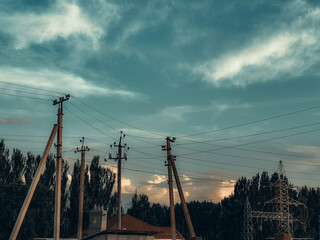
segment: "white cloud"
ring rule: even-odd
[[[148,180],[147,182],[151,184],[158,184],[166,181],[167,180],[166,176],[162,175],[158,175],[156,174],[154,175],[152,180]]]
[[[221,184],[220,189],[219,187],[218,192],[219,193],[212,196],[212,199],[216,198],[218,194],[218,197],[219,199],[220,197],[220,201],[221,200],[226,197],[231,196],[229,195],[233,194],[234,190],[235,181],[223,181]]]
[[[93,42],[93,45],[96,45],[98,40],[104,32],[102,28],[94,24],[87,18],[76,4],[72,3],[67,3],[61,0],[57,2],[56,6],[49,12],[41,14],[31,13],[22,13],[10,16],[4,13],[1,14],[0,21],[0,28],[1,30],[14,36],[16,40],[15,47],[17,49],[22,49],[27,47],[33,43],[40,44],[47,41],[53,40],[59,37],[66,38],[70,37],[72,35],[77,35],[79,34],[85,36]]]
[[[293,145],[295,146],[291,146],[286,149],[287,151],[297,153],[301,153],[317,157],[320,156],[320,147],[314,146],[307,146],[297,145]]]
[[[121,190],[123,194],[133,194],[135,191],[136,189],[133,185],[132,187],[132,183],[130,179],[122,177],[121,180]]]
[[[164,118],[168,118],[171,120],[183,121],[185,117],[185,115],[194,111],[194,108],[191,106],[186,105],[182,106],[177,106],[167,107],[162,110],[159,114],[159,116],[166,117]]]
[[[194,73],[202,75],[202,80],[213,84],[217,87],[226,86],[232,86],[243,87],[252,83],[263,82],[273,80],[278,76],[284,74],[298,76],[320,59],[315,52],[320,49],[318,42],[319,32],[314,25],[319,24],[320,19],[317,14],[320,10],[316,8],[311,10],[306,8],[297,21],[290,25],[276,29],[273,33],[263,34],[263,37],[257,37],[253,40],[251,45],[240,50],[233,51],[216,59],[202,63],[193,68]]]
[[[34,71],[19,68],[9,67],[0,67],[0,80],[12,83],[19,84],[28,85],[26,86],[41,88],[58,92],[66,93],[70,93],[79,96],[98,95],[111,96],[113,97],[118,96],[124,98],[136,98],[137,94],[129,91],[109,88],[105,86],[99,86],[71,73],[67,73],[45,69],[34,70]]]
[[[186,175],[182,174],[180,179],[182,186],[185,199],[188,201],[196,200],[201,201],[207,200],[217,202],[221,201],[223,198],[228,196],[233,193],[235,181],[233,180],[223,180],[219,177],[215,177],[213,176],[209,177],[212,181],[206,179],[198,178],[193,179],[193,178]],[[148,194],[150,202],[159,203],[169,205],[169,196],[167,180],[166,176],[153,175],[150,180],[143,182],[138,188],[139,192],[141,193]],[[174,193],[174,203],[180,202],[180,197],[177,188],[174,187],[173,191]],[[215,172],[214,176],[215,175],[219,172]]]

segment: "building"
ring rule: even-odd
[[[83,239],[91,240],[157,240],[171,240],[171,227],[165,227],[153,226],[150,224],[140,220],[128,214],[123,215],[121,219],[121,223],[122,229],[120,230],[117,229],[117,216],[106,220],[107,213],[99,208],[95,208],[90,212],[90,216],[89,229],[83,231]],[[183,236],[177,231],[176,236],[176,240],[185,240]],[[74,238],[77,236],[73,236]]]
[[[170,240],[172,239],[171,234],[171,227],[166,227],[152,226],[152,225],[138,219],[128,214],[124,214],[121,221],[122,230],[141,231],[145,231],[150,232],[148,231],[158,232],[154,235],[154,239],[161,240]],[[107,230],[109,231],[113,231],[117,230],[117,217],[112,217],[114,218],[109,219],[107,225]],[[177,231],[176,235],[176,239],[179,240],[185,240],[183,236]]]

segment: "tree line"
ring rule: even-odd
[[[243,177],[238,179],[234,187],[234,194],[224,198],[220,203],[192,201],[187,204],[194,228],[197,236],[202,236],[203,240],[240,240],[244,239],[243,230],[244,209],[247,197],[251,205],[252,211],[276,212],[275,204],[268,204],[267,201],[275,197],[276,191],[275,184],[278,179],[278,174],[274,173],[270,176],[266,171],[261,174],[257,174],[250,179]],[[289,187],[289,197],[302,203],[306,206],[290,206],[290,212],[298,221],[293,222],[293,236],[295,237],[319,239],[319,214],[320,188],[309,188],[305,186],[298,190]],[[170,225],[170,212],[168,207],[164,205],[150,203],[146,194],[135,194],[132,199],[132,204],[128,211],[129,214],[149,223],[158,226]],[[254,239],[261,240],[267,237],[273,237],[277,231],[277,222],[264,219],[253,219]],[[175,204],[176,227],[183,236],[188,237],[188,229],[185,220],[181,204]]]
[[[3,140],[0,143],[0,240],[8,240],[10,235],[33,178],[41,159],[40,155],[34,155],[29,151],[25,157],[19,149],[13,149],[12,153],[7,149]],[[45,169],[42,174],[17,238],[22,240],[32,239],[36,237],[52,237],[53,233],[54,206],[55,194],[55,159],[53,155],[49,155],[47,159]],[[112,195],[112,191],[115,180],[115,175],[110,169],[104,168],[99,165],[99,157],[95,156],[85,170],[84,205],[84,212],[83,229],[88,228],[89,218],[88,212],[96,205],[103,206],[108,210],[109,216],[115,215],[116,206],[116,195]],[[79,194],[80,170],[80,161],[74,162],[72,173],[70,172],[68,163],[62,159],[61,201],[61,237],[68,237],[77,233]]]
[[[234,193],[218,203],[193,201],[187,203],[190,214],[197,236],[202,236],[203,240],[238,240],[243,239],[243,215],[246,197],[250,202],[253,211],[275,211],[275,206],[266,202],[274,197],[276,191],[274,184],[278,179],[278,175],[274,173],[270,175],[265,171],[261,174],[257,174],[250,179],[243,177],[238,179],[234,187]],[[42,156],[27,153],[25,157],[19,149],[13,149],[11,153],[6,147],[4,141],[0,141],[0,240],[8,239]],[[18,239],[32,239],[36,237],[52,237],[53,233],[54,204],[55,194],[55,156],[49,155],[45,167],[18,235]],[[83,229],[87,229],[89,221],[89,211],[97,204],[108,210],[108,217],[116,215],[117,195],[112,193],[116,175],[110,169],[101,167],[99,163],[99,157],[95,156],[85,169],[84,206],[84,212]],[[319,240],[320,188],[309,188],[305,186],[298,190],[290,188],[289,193],[290,197],[306,205],[307,208],[292,206],[291,213],[302,222],[294,222],[293,228],[295,237],[310,237]],[[67,162],[63,160],[62,166],[61,237],[73,236],[77,232],[80,171],[80,162],[76,160],[71,171]],[[147,195],[135,192],[127,213],[155,226],[170,226],[170,212],[168,206],[150,202]],[[254,219],[254,239],[264,239],[272,236],[277,230],[277,222]],[[188,238],[188,229],[185,221],[181,204],[176,204],[175,209],[177,230],[184,236]]]

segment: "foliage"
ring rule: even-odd
[[[8,239],[10,235],[37,168],[40,162],[42,156],[35,156],[30,152],[25,156],[17,149],[13,149],[11,156],[9,150],[5,146],[4,141],[0,141],[0,240],[4,240]],[[41,176],[35,192],[22,225],[18,235],[18,239],[28,240],[37,237],[52,237],[53,233],[54,206],[55,192],[55,156],[49,155],[47,159],[45,169]],[[99,164],[99,157],[94,157],[90,166],[86,166],[85,185],[86,188],[85,193],[84,210],[85,208],[84,226],[88,226],[88,212],[92,209],[94,205],[102,205],[106,208],[109,207],[110,198],[115,178],[115,174],[109,169],[102,168]],[[62,160],[61,199],[61,237],[67,237],[76,233],[78,217],[78,206],[80,174],[79,175],[80,167],[79,161],[74,164],[71,184],[68,183],[69,167],[67,162]]]
[[[250,179],[243,177],[238,180],[234,187],[234,194],[224,199],[218,204],[206,201],[202,202],[194,201],[187,203],[192,222],[197,236],[202,236],[203,240],[232,240],[243,240],[243,211],[246,198],[248,197],[253,210],[260,211],[275,211],[274,207],[266,202],[275,196],[275,189],[274,184],[279,176],[275,173],[270,176],[265,171],[261,175],[257,174]],[[303,203],[307,206],[308,211],[303,207],[291,206],[291,213],[295,217],[301,220],[306,220],[306,224],[294,224],[294,236],[299,237],[311,237],[316,239],[319,234],[319,228],[318,217],[319,213],[320,189],[316,189],[304,187],[299,191],[292,189],[289,190],[290,197]],[[131,208],[128,209],[128,213],[136,217],[153,225],[170,226],[170,213],[168,207],[160,204],[153,204],[148,201],[148,196],[143,194],[137,195],[137,193],[133,196]],[[254,239],[264,239],[267,237],[272,237],[277,230],[276,223],[271,221],[262,221],[259,219],[254,219]],[[189,235],[181,205],[176,203],[175,207],[176,225],[178,231],[186,237]],[[262,231],[258,231],[260,224],[262,227]]]

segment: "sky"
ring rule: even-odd
[[[85,143],[90,149],[86,156],[87,164],[96,155],[100,156],[102,166],[111,168],[116,172],[114,160],[108,160],[109,153],[115,155],[115,149],[110,149],[110,145],[119,141],[120,131],[127,135],[123,140],[129,147],[128,160],[123,162],[122,190],[127,197],[135,192],[147,194],[152,202],[168,203],[169,198],[167,181],[166,152],[161,150],[167,136],[177,138],[172,145],[172,154],[176,155],[176,164],[187,202],[193,200],[218,202],[232,193],[235,182],[242,176],[249,178],[259,172],[267,171],[271,173],[277,170],[278,162],[283,161],[289,180],[296,186],[319,187],[320,153],[319,141],[320,123],[319,83],[320,67],[320,1],[292,0],[276,1],[272,0],[230,1],[205,0],[193,1],[162,1],[52,0],[2,0],[0,6],[0,138],[4,140],[9,149],[18,148],[25,154],[30,151],[36,154],[42,153],[53,126],[56,122],[57,106],[51,102],[66,94],[71,94],[71,98],[63,103],[63,158],[69,162],[71,172],[74,162],[81,156],[73,150],[80,145],[79,139],[85,136]],[[179,202],[176,188],[174,201]],[[51,152],[56,153],[53,146]]]

